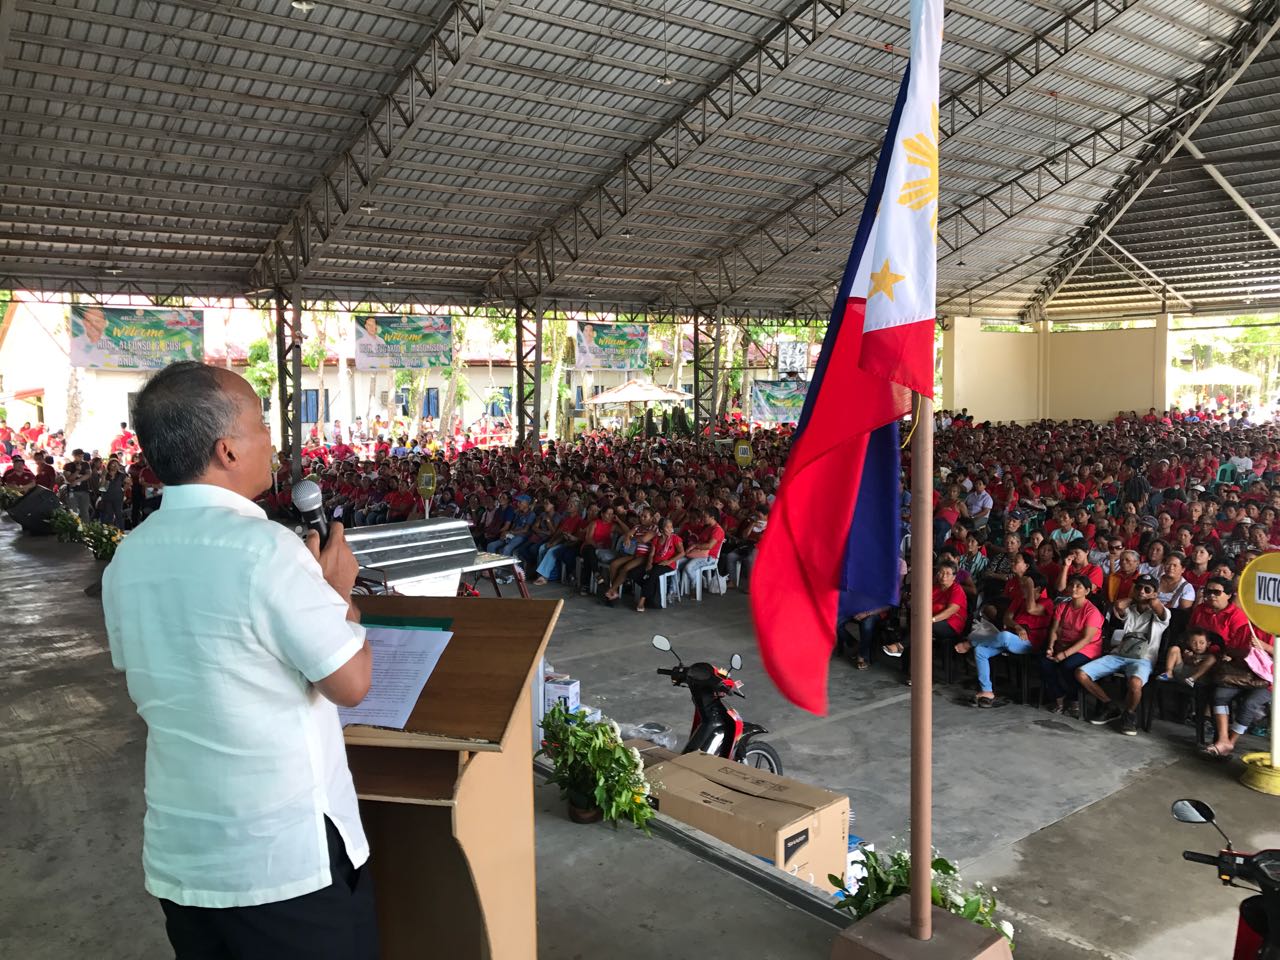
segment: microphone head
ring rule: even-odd
[[[303,513],[322,510],[323,504],[323,497],[320,487],[312,480],[302,480],[292,487],[292,501],[294,506]]]

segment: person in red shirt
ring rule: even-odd
[[[676,569],[685,554],[684,543],[675,531],[670,518],[664,518],[659,526],[658,534],[651,543],[651,549],[644,565],[632,571],[630,575],[639,588],[640,595],[635,610],[643,613],[647,606],[660,600],[660,578]]]
[[[400,479],[385,497],[387,505],[387,522],[399,522],[408,519],[420,501],[418,494],[407,479]]]
[[[135,446],[134,434],[128,430],[126,422],[120,422],[120,432],[112,439],[109,450],[110,453],[122,453],[131,452]]]
[[[935,581],[931,599],[932,621],[931,633],[934,639],[953,643],[962,637],[968,618],[968,596],[956,580],[957,568],[953,562],[945,560],[935,566]],[[904,643],[891,643],[882,648],[885,654],[891,657],[901,657],[908,651]]]
[[[701,570],[718,566],[719,555],[725,538],[725,533],[718,520],[718,516],[713,508],[705,507],[700,511],[701,529],[697,535],[698,539],[689,543],[686,552],[685,562],[681,566],[681,585],[683,593],[688,594],[694,592],[697,580],[701,575]]]
[[[1103,572],[1100,566],[1089,562],[1087,543],[1082,539],[1076,539],[1067,547],[1065,560],[1059,572],[1056,584],[1057,595],[1061,596],[1069,594],[1068,584],[1070,577],[1078,575],[1087,578],[1091,585],[1090,594],[1098,593],[1103,583]]]
[[[51,491],[55,490],[57,476],[52,457],[46,456],[44,457],[38,457],[39,462],[39,466],[36,472],[36,484],[45,488]]]
[[[1203,600],[1193,608],[1188,628],[1200,627],[1220,639],[1223,653],[1228,656],[1247,657],[1251,644],[1252,633],[1247,616],[1242,609],[1233,603],[1234,587],[1230,580],[1219,576],[1211,576],[1203,588]]]
[[[1093,585],[1089,578],[1077,574],[1069,577],[1070,600],[1059,604],[1055,610],[1044,656],[1039,663],[1045,699],[1051,702],[1052,713],[1078,715],[1079,684],[1074,673],[1078,668],[1098,656],[1102,649],[1101,629],[1103,624],[1102,612],[1089,599]]]
[[[10,469],[4,473],[2,482],[5,487],[24,493],[32,488],[36,483],[36,476],[27,467],[21,456],[13,455]]]
[[[1007,705],[1010,701],[994,694],[991,678],[990,660],[1005,653],[1016,655],[1038,653],[1044,648],[1052,620],[1053,608],[1043,575],[1030,565],[1025,555],[1020,553],[1013,559],[1013,573],[1007,585],[1010,595],[1010,603],[1003,616],[1003,630],[986,638],[959,641],[954,650],[963,655],[973,650],[979,686],[973,701],[974,705],[983,708],[996,708]]]

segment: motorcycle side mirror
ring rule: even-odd
[[[743,661],[740,655],[734,652],[730,659],[730,666],[732,670],[740,669]]]
[[[651,642],[655,648],[664,651],[671,651],[672,648],[669,639],[662,635],[654,635]]]
[[[1207,823],[1214,826],[1215,830],[1223,837],[1228,850],[1232,850],[1232,841],[1217,824],[1214,809],[1205,802],[1194,799],[1182,799],[1172,803],[1172,814],[1176,820],[1186,823]]]
[[[1172,814],[1175,819],[1184,823],[1215,823],[1215,814],[1211,806],[1203,801],[1192,799],[1179,799],[1172,804]]]

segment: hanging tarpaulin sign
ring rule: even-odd
[[[809,368],[809,343],[792,339],[791,341],[779,341],[776,345],[778,362],[777,363],[777,370],[779,374],[797,373],[804,374]]]
[[[809,383],[800,379],[779,381],[756,381],[752,384],[751,397],[751,417],[753,421],[773,423],[797,423],[803,408]]]
[[[575,368],[581,369],[642,370],[648,365],[648,326],[644,324],[612,324],[579,322],[577,326]]]
[[[452,363],[453,338],[451,317],[419,315],[355,315],[355,367],[359,370],[416,369],[434,367],[449,367]]]
[[[203,315],[201,310],[162,308],[115,308],[73,303],[70,308],[70,360],[74,367],[106,369],[158,369],[176,361],[203,359]]]

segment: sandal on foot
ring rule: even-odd
[[[1007,698],[999,696],[985,697],[975,696],[973,699],[973,706],[983,709],[990,709],[999,708],[1010,704],[1012,702]]]
[[[1224,752],[1215,744],[1211,744],[1203,748],[1202,753],[1208,757],[1218,759],[1230,759],[1234,751],[1230,750]]]
[[[858,657],[855,662],[855,666],[857,670],[862,671],[869,669],[870,664],[867,660],[861,657]]]
[[[887,656],[894,658],[902,658],[904,650],[901,646],[896,652],[891,650],[889,645],[887,645],[882,647],[882,652]]]

